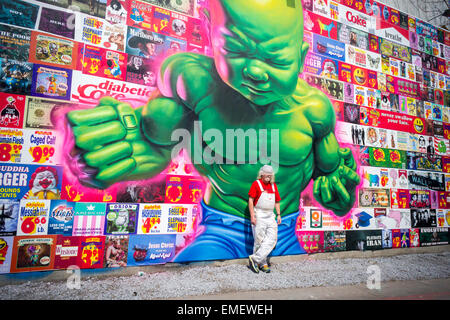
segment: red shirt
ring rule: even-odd
[[[256,205],[258,200],[262,193],[262,192],[257,182],[258,181],[254,181],[252,185],[248,194],[250,198],[251,197],[254,198],[254,205]],[[274,193],[272,189],[272,187],[271,183],[266,184],[260,179],[261,184],[264,190],[268,193]],[[275,196],[275,202],[279,202],[281,199],[279,195],[277,186],[274,182]]]

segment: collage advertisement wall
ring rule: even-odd
[[[255,0],[243,2],[208,0],[48,0],[36,1],[0,0],[0,274],[54,270],[77,266],[82,270],[247,257],[252,251],[253,243],[247,205],[250,186],[262,163],[198,163],[188,149],[171,158],[170,133],[201,119],[204,129],[217,128],[218,133],[237,128],[280,129],[280,141],[276,180],[281,196],[282,222],[274,255],[428,246],[448,243],[450,216],[450,33],[379,2],[346,0],[288,0],[256,7]],[[277,39],[283,30],[291,36],[278,57],[263,60],[275,80],[252,79],[257,83],[270,82],[270,90],[255,87],[243,89],[236,85],[239,72],[235,72],[243,56],[251,62],[260,54],[273,54],[257,43],[268,35]],[[349,192],[348,198],[330,186],[331,200],[325,200],[325,176],[333,183],[338,179]],[[268,106],[291,108],[289,112],[262,115],[251,110]],[[241,36],[228,40],[228,36],[217,40],[217,29],[226,20],[231,34]],[[224,153],[204,136],[200,149]],[[245,27],[262,20],[267,21],[258,31]],[[284,19],[265,20],[268,12]],[[351,151],[345,156],[337,152],[338,146]],[[297,56],[309,44],[304,56]],[[246,18],[232,19],[234,14]],[[285,92],[293,80],[292,90]]]

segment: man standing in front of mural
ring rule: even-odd
[[[158,93],[145,106],[135,109],[110,97],[102,98],[95,109],[71,111],[68,115],[75,138],[76,147],[82,151],[81,159],[86,166],[80,179],[84,184],[104,188],[121,181],[146,179],[155,176],[165,169],[170,161],[172,148],[180,141],[173,141],[173,132],[177,130],[192,132],[196,122],[227,137],[229,131],[266,130],[270,134],[256,139],[271,141],[275,137],[280,137],[271,151],[275,153],[270,162],[279,178],[279,190],[283,223],[278,227],[278,242],[272,255],[280,255],[304,253],[295,235],[295,227],[298,214],[300,194],[313,178],[313,195],[319,203],[339,216],[345,215],[352,207],[355,200],[355,190],[360,180],[356,172],[356,164],[350,149],[340,147],[334,134],[335,116],[333,107],[326,95],[299,78],[309,44],[303,41],[303,14],[300,0],[210,0],[210,33],[213,52],[213,58],[193,53],[178,53],[167,58],[161,65],[158,82]],[[243,258],[252,252],[252,241],[247,198],[244,196],[254,180],[254,174],[261,165],[268,164],[258,148],[221,150],[211,138],[202,140],[201,152],[215,153],[227,161],[194,163],[197,170],[210,181],[210,190],[202,202],[202,233],[175,258],[175,262]],[[237,157],[251,158],[259,152],[257,162],[239,162]],[[198,135],[194,133],[189,152],[198,147]]]
[[[275,246],[277,241],[278,226],[281,222],[280,205],[280,196],[275,181],[274,171],[272,167],[268,165],[264,165],[260,170],[256,181],[252,185],[249,192],[249,209],[253,235],[254,239],[254,243],[253,254],[249,256],[250,266],[254,272],[258,273],[260,268],[264,272],[269,273],[270,270],[267,259],[269,255]],[[274,210],[276,208],[277,215],[275,221]]]

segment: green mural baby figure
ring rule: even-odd
[[[309,85],[299,77],[309,45],[303,41],[303,15],[300,0],[210,0],[210,33],[213,52],[213,58],[193,53],[180,53],[167,57],[160,69],[158,83],[158,95],[150,99],[146,106],[136,109],[109,97],[102,98],[95,109],[69,112],[68,118],[73,128],[76,146],[84,151],[83,160],[96,173],[85,183],[104,188],[116,182],[149,178],[156,175],[166,168],[171,158],[172,148],[180,142],[171,138],[174,132],[193,133],[190,146],[191,160],[199,152],[195,121],[200,123],[203,131],[210,129],[228,139],[230,130],[267,132],[266,141],[276,141],[271,146],[271,165],[275,168],[281,200],[282,223],[278,230],[278,243],[272,255],[304,253],[295,236],[295,224],[298,213],[300,193],[314,178],[313,194],[319,203],[339,216],[345,215],[353,207],[356,186],[360,181],[350,148],[340,148],[334,134],[335,116],[333,107],[326,95]],[[198,260],[244,258],[251,254],[253,242],[247,204],[247,192],[262,164],[267,164],[267,159],[258,154],[258,145],[248,146],[243,157],[247,160],[257,155],[259,161],[242,163],[237,161],[242,152],[235,147],[222,150],[216,142],[205,134],[200,150],[214,160],[219,156],[227,160],[194,162],[196,169],[210,180],[210,189],[202,202],[202,233],[175,258],[177,262]]]

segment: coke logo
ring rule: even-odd
[[[364,27],[368,26],[367,25],[367,21],[359,16],[354,16],[349,10],[346,14],[346,17],[348,21],[361,26]]]

